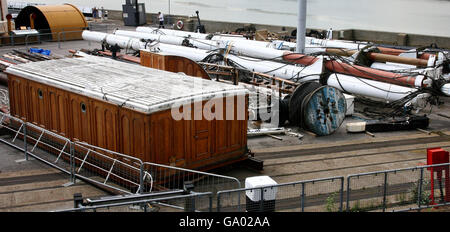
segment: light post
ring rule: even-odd
[[[306,5],[307,1],[305,0],[298,0],[298,15],[297,32],[297,36],[296,34],[297,39],[297,43],[296,52],[304,54],[305,48],[305,43],[306,23]]]

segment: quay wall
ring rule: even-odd
[[[450,38],[430,35],[425,35],[389,32],[354,29],[347,29],[345,30],[333,30],[333,38],[338,39],[357,41],[368,41],[376,43],[409,47],[419,47],[435,45],[440,48],[450,49]],[[241,23],[204,20],[200,18],[201,24],[203,24],[207,32],[233,32],[239,28],[243,28],[247,26],[254,26],[256,30],[265,29],[272,32],[283,32],[288,35],[296,28],[294,27],[287,27],[272,25]],[[196,17],[183,16],[179,15],[170,15],[168,18],[166,14],[165,23],[174,25],[178,20],[182,20],[184,24],[183,30],[188,31],[194,31],[198,24],[198,21]],[[108,19],[122,20],[122,11],[108,10]],[[157,14],[146,13],[147,25],[158,25]],[[308,28],[307,31],[312,29],[320,31],[327,29],[325,28]]]

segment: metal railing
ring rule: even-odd
[[[209,173],[193,170],[172,166],[147,162],[143,162],[143,170],[151,176],[152,176],[155,188],[160,188],[161,190],[178,189],[182,188],[187,181],[193,184],[193,191],[198,192],[211,192],[215,194],[219,191],[224,190],[240,188],[241,184],[237,178],[211,173]]]
[[[356,212],[361,211],[401,211],[433,207],[437,203],[441,205],[450,205],[448,187],[449,182],[448,171],[450,167],[450,163],[441,164],[383,171],[355,174],[347,177],[346,204],[346,211]],[[447,171],[446,178],[439,177],[436,171]],[[434,198],[440,202],[432,202],[431,193],[434,192]],[[447,181],[445,185],[446,191],[442,188],[442,181]],[[431,182],[438,183],[432,187]],[[444,200],[444,192],[446,196]]]
[[[95,200],[88,199],[84,202],[77,202],[74,198],[74,208],[55,211],[52,212],[163,212],[168,211],[172,212],[176,211],[185,212],[212,212],[212,193],[207,192],[203,193],[194,193],[196,192],[186,193],[181,190],[179,191],[164,192],[145,194],[121,196],[117,197],[113,197]]]
[[[0,125],[8,132],[0,137],[0,141],[12,146],[24,152],[26,161],[30,156],[39,160],[70,175],[70,181],[74,183],[76,177],[124,194],[141,193],[181,189],[188,183],[192,184],[194,192],[210,192],[214,194],[218,191],[236,188],[240,188],[240,182],[236,178],[227,176],[147,162],[143,162],[137,158],[81,142],[71,140],[61,135],[10,115],[0,112]]]
[[[295,212],[331,212],[342,211],[343,204],[344,177],[333,177],[327,178],[286,183],[265,187],[245,188],[221,191],[217,193],[217,212],[243,212],[247,211],[256,212],[272,211]],[[264,201],[259,200],[264,198]]]
[[[24,45],[28,51],[30,45],[37,44],[41,44],[45,42],[55,42],[58,44],[58,48],[61,49],[64,42],[71,41],[75,40],[73,36],[75,33],[81,41],[81,33],[85,30],[98,31],[107,33],[112,31],[115,29],[114,25],[93,24],[86,28],[75,27],[71,28],[62,28],[61,31],[55,32],[50,31],[52,30],[41,30],[36,34],[15,35],[1,36],[0,39],[0,46],[11,46]],[[91,42],[85,41],[89,44]]]
[[[73,157],[76,168],[75,173],[76,175],[80,175],[84,177],[90,177],[91,181],[99,184],[113,186],[117,184],[133,193],[143,193],[143,186],[148,184],[153,185],[150,177],[150,183],[147,182],[148,178],[144,178],[145,173],[141,169],[143,162],[139,159],[111,151],[85,143],[75,142],[73,144]],[[122,188],[117,187],[114,189],[118,190]]]

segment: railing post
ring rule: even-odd
[[[24,142],[24,146],[25,160],[28,160],[28,155],[27,150],[28,150],[27,146],[28,148],[27,143],[27,129],[26,124],[27,123],[23,122],[23,128]]]
[[[144,193],[144,165],[145,164],[141,163],[140,168],[140,174],[139,181],[140,183],[139,187],[140,189],[139,193],[142,194]]]
[[[341,177],[340,180],[341,180],[340,195],[340,199],[339,212],[342,212],[343,208],[343,201],[344,185],[344,177]]]
[[[25,35],[25,45],[28,52],[29,50],[28,45],[28,41],[29,35]]]
[[[383,198],[383,212],[385,212],[386,208],[386,203],[387,187],[387,180],[388,172],[383,173],[385,174],[384,177],[384,183]]]
[[[212,193],[208,195],[209,199],[209,212],[212,212],[213,202],[213,194]]]
[[[263,199],[264,195],[263,188],[262,186],[260,189],[260,205],[259,203],[260,208],[260,212],[263,212],[264,210],[264,204]]]
[[[73,142],[70,141],[70,145],[69,149],[70,149],[69,153],[70,157],[70,165],[71,181],[73,183],[75,183],[75,164],[74,160],[75,162],[74,156],[75,152],[74,154],[74,146]]]
[[[57,34],[58,48],[61,49],[61,43],[60,38],[61,32],[58,32]]]
[[[217,212],[220,212],[221,210],[221,194],[222,196],[221,192],[217,192]]]
[[[301,197],[301,212],[304,212],[305,198],[305,184],[304,182],[300,185],[302,186]]]
[[[193,188],[194,190],[194,185],[192,182],[188,181],[187,180],[184,184],[184,194],[189,195],[191,196],[187,197],[189,196],[186,196],[185,201],[185,212],[195,212],[195,199],[192,193]]]
[[[349,202],[350,196],[350,182],[351,176],[348,176],[347,179],[347,191],[346,196],[347,194],[346,201],[346,211],[349,212],[350,210],[350,206]]]
[[[417,211],[421,212],[420,211],[422,196],[422,184],[423,180],[424,168],[421,168],[419,184],[418,183],[418,188],[417,192],[418,194],[417,199],[418,197],[417,202],[419,210]]]
[[[238,212],[241,212],[241,199],[240,194],[236,197],[238,197]],[[237,182],[238,183],[238,187],[239,189],[241,188],[241,184],[239,180],[235,178],[234,178]],[[245,193],[244,191],[244,195],[245,197]]]
[[[81,208],[83,205],[83,198],[81,193],[76,193],[73,195],[74,199],[74,208]]]

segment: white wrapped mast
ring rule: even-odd
[[[251,71],[263,73],[286,79],[295,79],[300,82],[313,80],[318,81],[324,69],[323,59],[319,58],[306,67],[266,60],[264,61],[250,58],[240,57],[236,55],[225,53],[226,59],[232,61],[242,68]],[[390,102],[399,99],[417,91],[417,88],[399,86],[374,80],[370,80],[348,75],[338,74],[331,74],[327,80],[327,84],[352,94],[366,96],[372,98]],[[185,57],[195,61],[201,61],[211,53],[207,50],[197,49],[188,47],[165,44],[164,43],[150,44],[143,43],[139,39],[115,35],[109,35],[104,33],[84,31],[83,34],[83,39],[99,42],[105,41],[112,45],[116,44],[124,48],[137,50],[144,49],[149,49],[156,52],[163,52],[169,54]],[[265,58],[275,58],[283,55],[286,51],[277,50],[269,48],[246,46],[239,43],[222,43],[218,45],[224,49],[229,48],[237,54]],[[449,94],[449,89],[448,84],[442,87],[441,90],[444,94]]]
[[[162,43],[183,46],[181,45],[187,44],[200,49],[209,50],[213,50],[218,48],[217,42],[209,40],[201,39],[186,38],[172,35],[155,34],[142,32],[138,32],[122,30],[117,30],[113,33],[116,35],[123,36],[140,39],[155,41]]]

